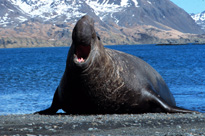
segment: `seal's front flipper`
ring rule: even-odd
[[[47,115],[52,115],[56,114],[56,112],[60,109],[59,104],[58,98],[58,94],[57,91],[58,93],[58,88],[57,88],[54,95],[53,101],[51,107],[45,110],[39,111],[34,113],[34,114]]]
[[[46,115],[52,115],[56,114],[57,110],[56,110],[51,107],[49,108],[48,109],[37,112],[33,113],[35,114]]]

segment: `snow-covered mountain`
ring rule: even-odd
[[[17,6],[25,12],[31,15],[31,17],[39,17],[43,18],[47,20],[53,19],[60,16],[65,16],[65,19],[69,20],[75,18],[81,17],[89,12],[93,12],[102,19],[103,19],[103,17],[109,14],[111,14],[122,11],[127,7],[131,7],[133,5],[138,8],[138,1],[136,0],[42,0],[44,1],[36,0],[10,0],[12,4],[16,5]]]
[[[19,23],[19,22],[23,22],[27,20],[28,20],[29,16],[22,11],[18,6],[12,5],[14,4],[7,0],[1,0],[0,3],[0,26],[5,27],[15,25]]]
[[[77,20],[84,15],[87,14],[94,18],[97,31],[102,37],[103,42],[107,44],[123,44],[146,43],[162,43],[160,42],[172,43],[177,38],[184,42],[193,42],[187,36],[183,37],[183,33],[200,34],[205,33],[195,22],[190,15],[169,0],[0,0],[0,45],[6,46],[11,43],[20,44],[24,43],[24,46],[30,45],[35,46],[43,42],[43,46],[47,44],[47,42],[53,46],[59,45],[58,41],[65,40],[60,44],[66,45],[72,40],[70,39],[73,27]]]
[[[23,15],[18,17],[19,21],[28,19],[33,18],[47,22],[70,22],[75,23],[82,15],[88,14],[94,18],[98,22],[103,22],[109,25],[116,25],[126,27],[130,27],[140,25],[149,25],[164,29],[168,29],[162,25],[164,25],[183,32],[188,33],[202,33],[202,32],[192,19],[185,11],[178,7],[169,0],[108,0],[2,0],[14,7],[9,9],[17,12],[14,13],[19,13],[23,12],[25,13],[24,17]],[[7,19],[6,13],[3,18]],[[30,16],[26,18],[25,16]]]
[[[82,0],[10,0],[12,4],[18,7],[26,13],[30,15],[30,17],[35,18],[40,18],[44,20],[45,21],[50,21],[54,20],[61,21],[69,21],[80,17],[86,14],[86,11],[90,11],[92,9],[88,9],[91,8]]]
[[[191,14],[192,17],[198,25],[200,25],[202,28],[203,29],[205,30],[205,11],[202,12],[197,14]]]

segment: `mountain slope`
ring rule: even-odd
[[[196,25],[194,21],[190,16],[190,15],[180,8],[178,7],[170,1],[168,0],[130,0],[124,1],[124,3],[120,0],[119,1],[115,0],[111,0],[107,1],[108,3],[100,1],[92,0],[87,0],[86,3],[92,7],[97,15],[100,16],[103,21],[109,24],[115,23],[120,26],[126,27],[130,27],[140,25],[149,25],[164,29],[167,30],[161,24],[165,25],[172,28],[185,33],[203,33],[203,31]]]
[[[33,46],[31,47],[40,46],[66,46],[71,44],[71,36],[74,25],[79,18],[84,15],[87,14],[94,18],[96,29],[100,36],[104,44],[139,44],[162,43],[186,43],[195,42],[200,43],[205,41],[203,36],[194,35],[204,33],[204,32],[186,12],[168,0],[93,0],[17,0],[0,0],[0,15],[1,19],[0,26],[0,47],[24,47]]]
[[[4,27],[13,26],[25,21],[30,17],[25,13],[19,8],[17,8],[19,7],[12,4],[12,3],[7,0],[1,0],[0,3],[0,26]]]
[[[178,7],[169,0],[108,0],[50,0],[46,0],[42,1],[36,0],[10,0],[14,5],[19,6],[19,8],[32,17],[37,17],[43,19],[44,21],[61,22],[72,22],[72,23],[76,22],[76,19],[86,14],[90,15],[98,20],[100,17],[100,20],[110,25],[115,24],[125,27],[130,27],[138,25],[151,25],[156,27],[166,29],[160,24],[162,24],[185,33],[204,33],[195,23],[188,13]]]

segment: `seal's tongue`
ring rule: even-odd
[[[85,61],[89,55],[91,46],[88,46],[78,45],[76,48],[77,61],[80,62],[85,62]]]

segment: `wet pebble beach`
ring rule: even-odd
[[[181,114],[161,114],[129,114],[119,115],[115,114],[111,115],[64,115],[60,114],[58,115],[35,115],[31,114],[21,115],[12,115],[0,116],[0,136],[23,136],[21,135],[30,136],[34,136],[59,135],[59,136],[66,135],[64,136],[72,135],[76,136],[80,135],[91,136],[104,136],[123,135],[148,136],[152,135],[157,136],[193,136],[198,135],[205,136],[205,113]]]

